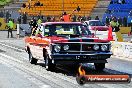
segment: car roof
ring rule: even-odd
[[[41,23],[42,25],[53,24],[83,24],[80,22],[44,22],[46,23]]]

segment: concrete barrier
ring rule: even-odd
[[[113,40],[112,45],[111,51],[112,51],[114,56],[122,57],[127,59],[131,59],[132,61],[132,43],[126,42],[114,42]]]

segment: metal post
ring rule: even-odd
[[[17,38],[21,37],[20,36],[20,29],[19,25],[21,24],[17,24]]]

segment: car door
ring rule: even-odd
[[[42,37],[36,37],[34,41],[35,41],[35,44],[34,49],[35,55],[37,59],[43,60],[43,49],[42,45],[43,47]],[[41,31],[43,30],[43,26],[42,25],[39,27]]]
[[[35,56],[35,48],[34,50],[35,42],[35,36],[30,36],[29,39],[28,43],[29,43],[30,50],[33,56],[34,58]]]

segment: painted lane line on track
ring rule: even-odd
[[[11,65],[10,65],[7,63],[0,60],[0,63],[4,64],[12,69],[22,75],[36,85],[40,86],[38,87],[41,88],[51,88],[51,86],[46,84],[45,84],[39,80],[35,78],[34,77],[29,75],[25,72],[20,70],[20,69],[15,68]],[[3,54],[3,55],[0,53],[0,56],[4,56],[4,57],[9,58],[9,56]],[[11,57],[10,56],[10,58],[11,58]]]
[[[132,58],[124,57],[112,55],[111,58],[115,58],[127,61],[132,61]]]
[[[34,77],[30,75],[27,75],[29,74],[25,72],[20,69],[16,68],[14,68],[14,66],[8,63],[6,62],[8,61],[4,61],[0,60],[0,63],[4,64],[17,72],[22,75],[24,75],[24,77],[31,81],[33,83],[39,86],[39,88],[53,88],[49,85],[45,84],[39,80]],[[0,56],[2,56],[2,59],[4,57],[12,59],[10,58],[14,59],[13,58],[4,54],[1,54],[0,52]],[[19,62],[20,62],[20,61],[19,60]]]
[[[17,48],[13,46],[11,46],[6,44],[0,43],[0,45],[11,48],[12,49],[19,50],[17,51],[25,52],[25,50]]]
[[[102,84],[94,85],[95,86],[93,87],[94,86],[91,84],[90,84],[85,87],[89,88],[103,88],[105,87],[106,88],[111,88],[112,87],[111,83],[110,85],[108,84],[109,85],[105,84],[104,85]],[[41,88],[45,88],[47,86],[43,85],[42,84]],[[8,56],[4,54],[2,54],[3,55],[9,57],[10,60],[10,56]],[[123,88],[121,86],[123,85],[119,85],[117,86],[119,87]],[[10,61],[7,63],[5,64],[12,63]],[[113,86],[116,86],[118,85],[114,85]],[[85,86],[86,85],[83,86],[84,88]],[[11,58],[13,59],[12,56]],[[106,87],[109,86],[111,87]],[[45,75],[44,73],[43,75]],[[128,88],[127,86],[126,88]],[[0,54],[1,56],[1,53]],[[15,58],[15,60],[16,60],[16,59]],[[40,66],[39,65],[39,67],[40,67]],[[34,67],[33,66],[33,68],[34,68]],[[24,72],[25,72],[25,71],[24,70]],[[51,73],[51,75],[52,75],[52,74]],[[32,80],[33,80],[33,79],[32,78]],[[36,81],[36,83],[37,83],[37,82]],[[80,86],[79,85],[79,87],[80,87]],[[89,86],[90,87],[88,87],[88,86]]]
[[[8,61],[5,59],[3,59],[5,62],[11,65],[14,65],[15,68],[17,65],[17,68],[22,69],[25,73],[26,71],[30,72],[29,75],[30,73],[39,75],[39,77],[43,78],[48,81],[51,81],[48,83],[52,83],[52,88],[55,83],[57,85],[62,87],[58,87],[61,88],[65,86],[65,87],[72,86],[69,88],[79,88],[81,87],[77,84],[76,80],[74,80],[65,76],[61,75],[57,73],[55,73],[48,71],[45,70],[43,74],[43,71],[41,72],[37,70],[32,69],[30,69],[35,67],[34,66],[30,64],[31,65],[31,68],[30,67],[30,66],[25,67],[27,66],[26,65],[18,64],[19,63],[14,64],[11,59],[11,58],[16,60],[16,59],[12,57],[10,58],[8,58],[10,57],[4,54],[0,53],[0,56],[2,56],[10,60]],[[83,87],[85,88],[85,86]]]
[[[40,87],[43,88],[47,87],[47,85],[43,85],[43,86]],[[108,72],[110,71],[109,69]],[[14,46],[14,48],[15,48],[15,47]],[[9,55],[9,57],[10,57],[10,56]],[[113,73],[113,72],[112,71],[112,73]],[[103,86],[104,86],[104,85],[103,84]],[[106,85],[106,87],[107,87],[107,86]]]
[[[7,65],[6,66],[11,68],[11,69],[24,76],[24,78],[28,79],[30,82],[34,83],[34,84],[39,86],[39,88],[51,88],[51,86],[46,84],[45,84],[39,80],[35,78],[34,77],[29,75],[26,73],[25,72],[13,67],[13,66],[10,65],[5,62],[1,62],[0,60],[0,63]]]
[[[63,77],[59,77],[62,79],[66,81],[67,81],[67,80],[71,82],[72,84],[77,85],[77,83],[74,79],[74,81],[70,78],[67,77],[66,79]],[[18,49],[18,48],[10,46],[11,45],[8,45],[0,43],[1,45],[9,47],[9,48]],[[19,49],[20,51],[24,51],[25,53],[25,50]],[[9,58],[10,58],[10,56],[4,55],[5,56]],[[57,76],[55,75],[53,76],[58,77],[58,74]],[[13,58],[13,57],[12,56],[12,58]],[[52,74],[52,73],[51,72],[51,74]]]

